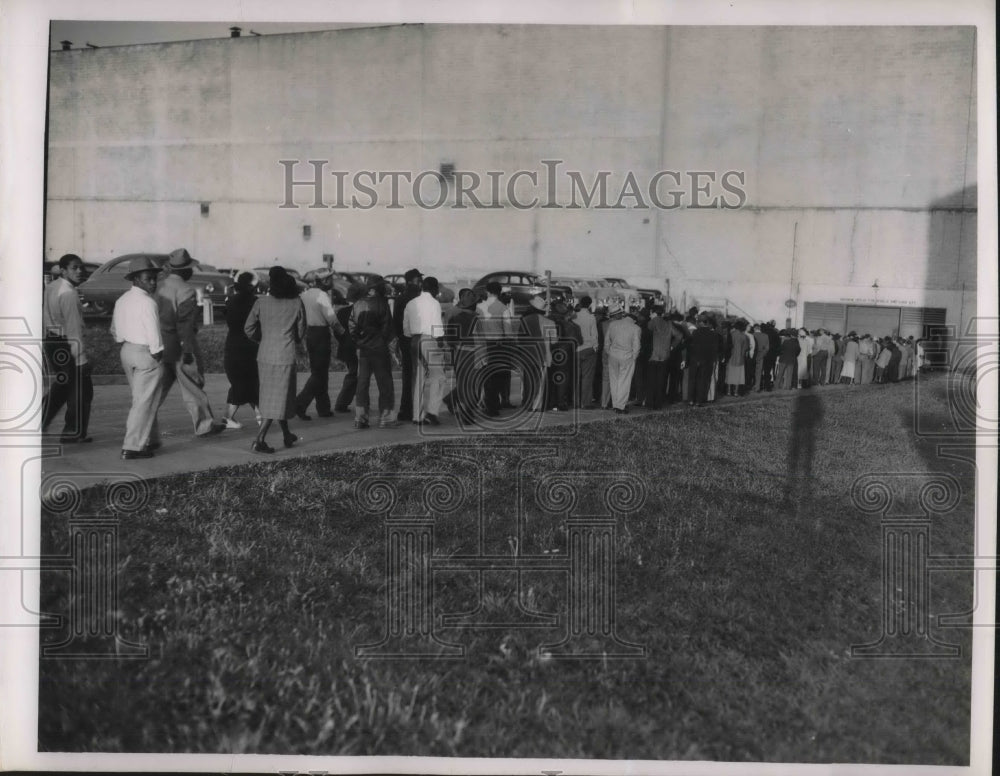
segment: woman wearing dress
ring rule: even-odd
[[[801,328],[798,333],[798,338],[800,346],[800,351],[798,357],[798,365],[797,380],[794,384],[795,387],[802,388],[809,381],[811,364],[809,360],[813,352],[814,340],[805,328]]]
[[[234,418],[241,405],[248,404],[254,409],[259,426],[261,419],[258,409],[259,397],[259,381],[257,363],[258,344],[247,337],[244,329],[246,321],[256,300],[253,283],[255,276],[247,271],[237,276],[234,288],[235,293],[227,300],[225,318],[228,329],[224,347],[224,369],[230,384],[225,421],[226,427],[232,429],[243,428]]]
[[[745,364],[749,351],[749,344],[745,336],[746,323],[741,320],[736,322],[728,332],[728,356],[726,364],[726,383],[728,396],[736,396],[738,392],[745,382]]]
[[[260,343],[257,360],[260,382],[260,411],[263,421],[251,449],[255,452],[273,453],[274,449],[266,444],[266,435],[273,421],[277,420],[282,431],[284,447],[291,447],[298,438],[288,429],[288,419],[296,415],[296,346],[304,339],[306,332],[306,319],[304,307],[299,297],[296,282],[281,266],[275,266],[269,272],[270,286],[269,295],[257,299],[248,316],[244,330],[249,338]]]
[[[856,373],[856,365],[859,354],[859,347],[856,332],[851,331],[847,336],[844,346],[843,365],[840,375],[840,382],[850,384],[855,381]]]

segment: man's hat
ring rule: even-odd
[[[190,265],[193,261],[193,259],[190,255],[187,250],[183,248],[179,248],[170,253],[168,259],[169,266],[173,269],[181,269]]]
[[[545,300],[541,296],[537,295],[530,298],[529,303],[534,309],[541,310],[545,310]]]
[[[404,280],[407,282],[423,277],[421,272],[418,269],[414,268],[407,271],[404,275]]]
[[[144,271],[162,272],[162,268],[155,263],[149,256],[141,256],[129,262],[129,270],[124,277],[129,280],[135,275]]]

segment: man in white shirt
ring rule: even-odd
[[[605,340],[605,348],[608,354],[608,366],[611,400],[616,414],[628,414],[628,398],[636,361],[640,348],[640,330],[631,317],[625,314],[623,309],[616,308],[612,313]]]
[[[505,385],[509,380],[511,357],[507,350],[511,347],[514,331],[510,309],[499,300],[502,289],[501,285],[496,281],[486,284],[487,298],[476,306],[477,319],[475,332],[477,341],[484,348],[486,355],[486,361],[484,377],[484,400],[486,415],[490,417],[497,417],[504,400]]]
[[[324,418],[333,417],[328,389],[329,371],[332,353],[331,327],[340,334],[344,330],[337,318],[329,295],[330,275],[314,278],[310,287],[300,295],[306,314],[307,331],[306,336],[306,347],[309,359],[310,376],[296,398],[296,416],[303,421],[312,420],[306,411],[314,399],[318,416]]]
[[[67,408],[60,443],[89,443],[93,439],[87,434],[93,393],[91,370],[84,347],[82,306],[76,288],[83,281],[83,260],[75,254],[66,254],[59,259],[60,276],[45,287],[43,302],[44,350],[54,381],[43,402],[42,429],[43,433],[65,404]]]
[[[133,287],[117,300],[113,314],[111,332],[115,341],[122,344],[121,361],[131,390],[132,402],[127,421],[121,457],[126,460],[153,457],[150,437],[161,396],[163,344],[160,328],[158,305],[154,300],[160,268],[148,257],[143,256],[133,260],[125,277],[132,282]]]
[[[421,295],[408,302],[403,313],[403,335],[410,338],[413,367],[413,401],[414,423],[439,425],[438,415],[443,402],[445,378],[444,367],[448,356],[437,341],[444,336],[441,306],[436,298],[439,291],[439,285],[436,278],[428,276],[423,279]]]
[[[581,330],[583,341],[577,348],[579,384],[576,392],[578,408],[587,408],[594,404],[594,382],[599,339],[596,320],[590,309],[592,302],[591,296],[585,296],[580,299],[580,308],[574,320]]]

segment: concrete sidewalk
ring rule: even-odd
[[[119,458],[131,396],[127,385],[96,384],[89,432],[94,443],[60,445],[57,440],[62,417],[54,420],[44,446],[54,454],[42,461],[42,477],[56,472],[73,473],[74,482],[84,486],[108,480],[123,472],[151,478],[256,462],[269,462],[379,446],[476,438],[492,434],[544,435],[550,439],[572,436],[580,423],[611,420],[626,421],[655,411],[632,406],[627,417],[603,410],[533,413],[507,409],[497,420],[484,421],[484,426],[463,429],[447,410],[442,411],[440,427],[418,426],[407,422],[394,429],[354,430],[352,414],[337,413],[333,418],[318,418],[310,407],[311,422],[292,419],[288,423],[300,440],[290,449],[283,448],[280,428],[274,423],[268,435],[268,443],[277,450],[275,454],[256,454],[249,449],[258,429],[251,409],[244,405],[236,415],[243,427],[206,438],[196,438],[179,389],[175,386],[160,410],[159,420],[163,445],[151,459],[125,461]],[[218,418],[223,418],[229,385],[225,375],[206,375],[206,391]],[[795,397],[795,390],[720,399],[716,406],[733,405],[749,401]],[[344,373],[330,373],[330,396],[335,397],[343,381]],[[686,405],[677,403],[657,412],[691,412]],[[512,393],[516,398],[521,391],[515,374]],[[302,386],[309,375],[299,374],[298,385]],[[396,400],[401,386],[396,378]],[[838,391],[833,385],[823,391]],[[372,390],[372,401],[376,400],[377,392]]]

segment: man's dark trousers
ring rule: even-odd
[[[87,436],[90,412],[93,396],[93,386],[91,376],[91,368],[89,364],[78,366],[72,354],[69,342],[63,337],[50,337],[45,339],[43,346],[53,379],[51,388],[43,401],[42,427],[44,431],[63,407],[67,407],[62,435],[83,438]]]
[[[306,335],[306,343],[310,366],[310,376],[296,399],[296,409],[303,414],[311,402],[315,399],[317,414],[328,415],[331,411],[331,404],[328,390],[329,372],[331,357],[331,332],[329,326],[309,326]]]

